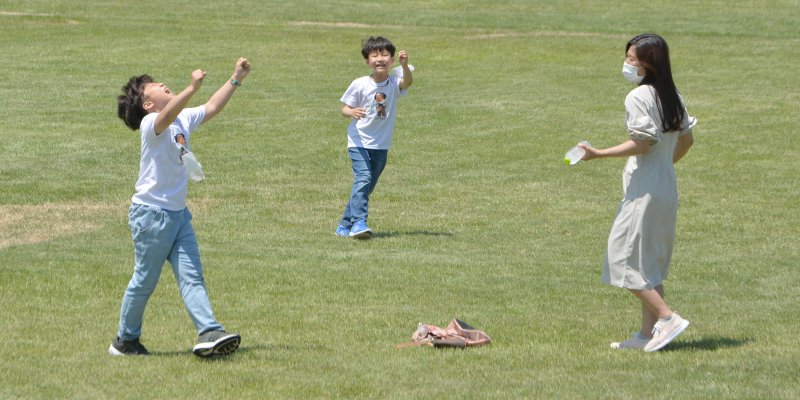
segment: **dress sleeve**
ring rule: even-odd
[[[694,127],[697,125],[697,120],[696,118],[691,116],[685,115],[684,118],[687,128],[679,132],[679,136],[682,136],[692,132]]]
[[[628,133],[631,139],[646,140],[652,145],[660,141],[659,128],[656,122],[648,111],[655,109],[654,98],[650,102],[639,95],[640,91],[634,90],[625,98],[626,117],[626,121]]]
[[[685,104],[682,95],[681,97],[681,102],[684,107],[684,113],[683,120],[685,128],[680,131],[678,135],[681,136],[692,132],[693,128],[697,125],[697,120],[695,117],[689,116],[686,110]]]

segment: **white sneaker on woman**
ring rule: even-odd
[[[644,348],[644,352],[649,352],[656,351],[664,347],[687,328],[689,324],[689,321],[682,318],[676,313],[673,313],[669,320],[665,321],[659,319],[656,323],[653,329],[653,337]]]

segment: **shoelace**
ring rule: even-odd
[[[651,332],[652,333],[653,337],[655,337],[659,334],[663,327],[663,325],[659,322],[657,322],[654,326]]]

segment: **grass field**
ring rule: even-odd
[[[228,2],[164,1],[159,2],[0,0],[0,325],[2,332],[0,398],[716,398],[800,398],[800,355],[798,299],[800,165],[797,139],[800,61],[800,0],[619,2],[434,0],[393,2],[240,0]],[[196,334],[167,267],[146,312],[143,339],[153,357],[113,359],[106,350],[116,332],[121,298],[132,271],[133,250],[126,216],[138,171],[139,139],[116,118],[115,97],[130,76],[147,73],[180,91],[196,67],[209,72],[192,105],[201,104],[229,77],[238,56],[248,56],[254,69],[222,114],[193,135],[193,149],[205,167],[206,182],[191,185],[189,196],[214,311],[226,328],[243,334],[242,348],[231,357],[206,361],[190,354]],[[620,75],[626,40],[642,31],[662,34],[671,46],[674,78],[698,124],[692,150],[677,167],[680,198],[677,238],[667,293],[670,304],[693,325],[660,353],[618,352],[608,347],[639,327],[639,305],[627,292],[600,283],[599,275],[606,239],[621,192],[622,159],[582,163],[568,169],[560,162],[565,151],[583,138],[602,148],[625,140],[623,96],[632,88]],[[410,95],[402,99],[389,163],[370,204],[370,224],[377,235],[370,241],[341,240],[332,235],[352,182],[339,99],[352,79],[369,73],[359,54],[362,38],[383,34],[408,51],[416,72]],[[456,316],[489,333],[492,345],[464,351],[392,348],[409,339],[419,321],[443,326]]]

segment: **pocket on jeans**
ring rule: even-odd
[[[129,217],[129,226],[134,238],[140,233],[145,232],[151,229],[159,219],[159,216],[162,211],[156,207],[152,207],[139,205],[132,207]]]

